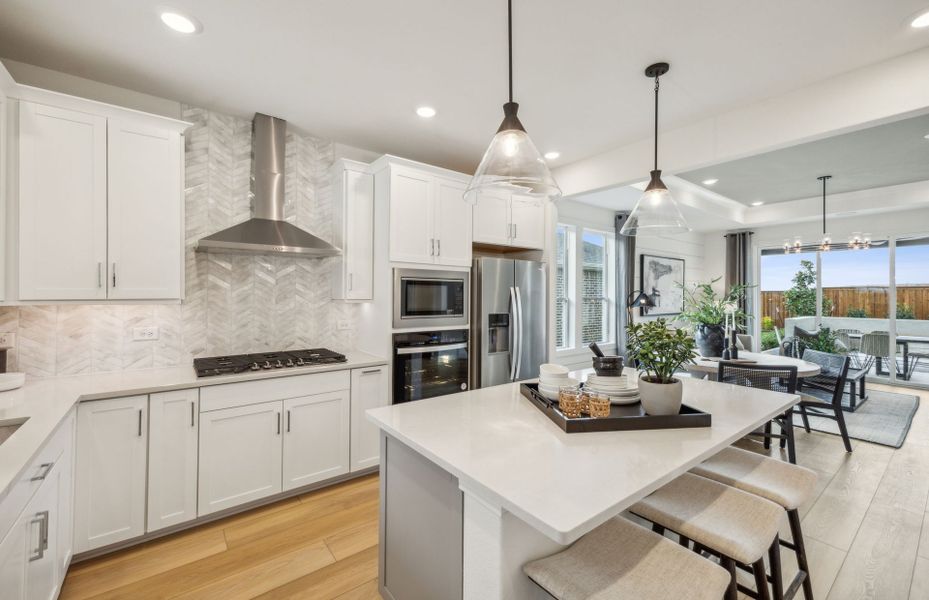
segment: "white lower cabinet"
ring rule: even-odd
[[[207,412],[200,415],[198,514],[201,516],[278,493],[282,491],[281,455],[282,451],[282,405],[279,400]]]
[[[74,539],[75,552],[83,552],[142,535],[145,530],[146,473],[147,451],[147,418],[148,396],[142,395],[122,398],[84,402],[79,405],[76,449]]]
[[[60,527],[58,505],[61,470],[52,469],[23,515],[26,519],[26,536],[28,559],[26,570],[26,597],[30,600],[54,600],[58,596],[61,580],[61,570],[58,559],[58,536]]]
[[[388,369],[386,365],[377,367],[352,370],[351,391],[351,472],[379,465],[379,429],[366,419],[365,411],[369,409],[389,405],[389,392]]]
[[[350,394],[347,390],[326,393],[283,400],[285,428],[283,443],[283,489],[286,491],[314,483],[349,472],[350,408]]]
[[[199,389],[190,389],[151,394],[149,401],[150,426],[149,445],[147,531],[150,532],[195,519],[197,514],[198,452]]]
[[[0,542],[0,587],[3,591],[3,598],[10,600],[24,600],[26,587],[26,565],[28,560],[26,539],[27,529],[26,524],[32,517],[32,513],[28,512],[28,507]]]

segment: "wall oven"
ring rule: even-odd
[[[469,364],[468,359],[468,330],[444,330],[438,331],[399,333],[393,335],[394,358],[393,403],[400,403],[460,392],[468,389]]]
[[[440,327],[467,327],[468,323],[470,277],[468,271],[445,271],[410,269],[394,269],[394,304],[393,325],[394,329]]]

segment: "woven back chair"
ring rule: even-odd
[[[717,377],[719,382],[760,389],[791,394],[795,394],[797,390],[797,366],[779,366],[753,365],[721,361],[718,368]],[[753,435],[762,437],[765,449],[770,449],[771,439],[778,439],[782,448],[786,446],[789,462],[796,464],[796,451],[793,434],[792,416],[793,408],[766,423],[762,431],[757,432]],[[772,433],[772,422],[780,427],[780,433]]]
[[[846,356],[822,352],[808,349],[803,354],[803,360],[819,365],[821,369],[819,375],[803,378],[801,389],[801,401],[794,410],[801,415],[806,432],[810,432],[808,414],[836,420],[847,452],[852,450],[844,418],[842,403],[846,381],[850,366],[850,359]]]

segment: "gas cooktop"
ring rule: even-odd
[[[247,371],[256,371],[313,366],[346,362],[346,356],[324,348],[274,352],[198,358],[194,358],[194,367],[199,377],[239,373]]]

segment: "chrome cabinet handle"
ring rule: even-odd
[[[102,262],[98,262],[97,267],[97,278],[98,288],[102,288],[103,286],[102,266]]]
[[[46,510],[36,513],[35,518],[31,520],[31,524],[40,524],[40,533],[38,542],[38,546],[34,553],[31,553],[28,561],[33,562],[43,558],[48,547],[48,527],[49,511]]]
[[[290,433],[291,429],[291,412],[288,408],[287,413],[287,432]]]
[[[142,435],[142,413],[143,413],[142,409],[138,409],[138,436],[141,437]]]
[[[112,267],[112,287],[115,288],[117,287],[117,275],[116,262],[113,262]]]
[[[361,374],[364,375],[379,373],[381,372],[381,368],[377,368],[373,369],[363,370]]]
[[[40,474],[30,478],[30,481],[40,481],[45,479],[48,475],[54,465],[54,462],[50,463],[44,463],[40,465]]]
[[[515,222],[513,225],[513,237],[514,239],[517,238],[517,225]]]
[[[281,435],[281,414],[279,411],[277,414],[277,435]]]
[[[190,414],[191,422],[191,427],[195,427],[195,403],[191,401],[190,406],[191,410]]]
[[[436,250],[436,255],[439,256],[441,255],[441,241],[442,240],[438,239],[436,241],[437,252]]]
[[[434,256],[435,254],[435,242],[434,238],[430,238],[430,256]]]
[[[351,272],[349,275],[349,291],[352,291],[353,289],[353,275]]]

